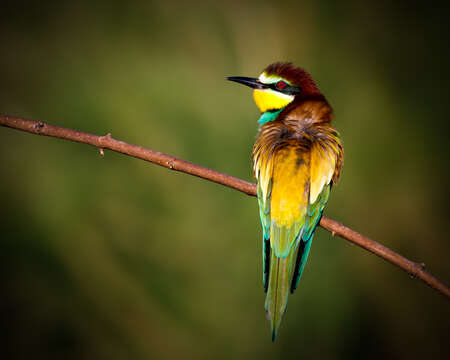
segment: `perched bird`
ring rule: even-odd
[[[264,288],[267,293],[265,304],[266,314],[271,323],[272,341],[274,341],[282,318],[286,310],[289,292],[293,292],[297,287],[307,259],[315,229],[320,220],[324,207],[327,203],[332,185],[338,181],[343,161],[343,148],[337,131],[329,125],[332,119],[332,109],[310,75],[304,70],[289,63],[275,63],[268,66],[258,78],[238,77],[230,77],[226,79],[246,85],[254,89],[253,96],[257,106],[261,112],[258,136],[253,148],[253,168],[257,183],[257,191],[263,235],[263,278]]]

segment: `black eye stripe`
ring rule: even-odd
[[[278,82],[270,84],[268,84],[266,86],[276,91],[284,93],[284,94],[293,95],[297,94],[301,92],[301,87],[299,86],[295,86],[289,85],[287,82],[285,87],[281,89],[277,87]]]

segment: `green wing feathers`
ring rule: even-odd
[[[263,244],[262,248],[263,252],[262,254],[263,264],[263,277],[264,291],[267,292],[268,285],[268,281],[270,262],[270,201],[265,201],[263,197],[260,184],[258,182],[257,191],[258,199],[260,216],[261,224],[263,232]],[[267,196],[270,200],[270,191]],[[271,190],[271,185],[269,182],[269,186]]]
[[[315,230],[321,218],[325,206],[328,201],[333,182],[338,180],[342,158],[342,147],[336,132],[332,132],[326,141],[312,143],[310,154],[310,186],[309,199],[305,224],[300,239],[300,244],[294,273],[291,286],[291,292],[294,292],[298,285],[302,275],[309,253]]]
[[[315,203],[308,206],[306,222],[301,237],[297,259],[291,285],[291,294],[297,288],[303,272],[309,253],[315,230],[320,220],[324,208],[328,200],[331,188],[331,184],[325,186]]]

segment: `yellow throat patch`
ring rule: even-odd
[[[254,100],[261,112],[265,112],[269,110],[278,110],[284,107],[290,103],[294,98],[294,96],[280,93],[274,91],[270,89],[258,90],[260,89],[255,89],[253,93]]]

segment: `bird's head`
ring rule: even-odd
[[[321,94],[310,75],[304,70],[294,66],[290,63],[275,63],[268,66],[261,74],[259,78],[239,77],[227,77],[228,80],[237,82],[248,86],[254,89],[253,95],[256,104],[262,113],[269,111],[274,111],[279,110],[285,107],[297,97],[301,97],[316,96]]]

